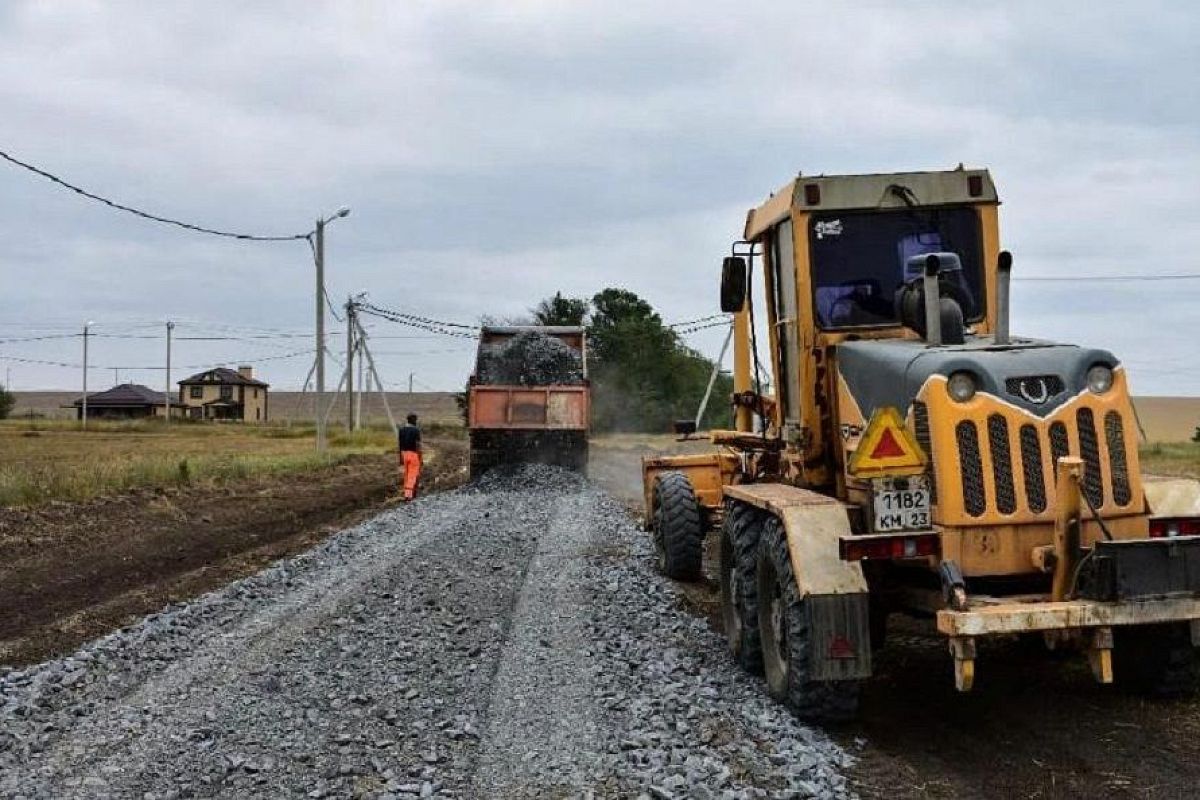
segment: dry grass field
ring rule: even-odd
[[[384,422],[353,433],[331,426],[328,454],[323,457],[316,454],[312,424],[256,426],[245,425],[177,424],[166,426],[159,422],[93,422],[85,432],[72,422],[54,421],[27,422],[19,419],[0,422],[0,506],[33,506],[52,501],[77,501],[139,488],[219,483],[250,477],[304,471],[334,464],[354,455],[387,453],[395,448],[393,434]],[[426,425],[426,431],[440,432],[441,425]]]

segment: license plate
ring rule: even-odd
[[[911,530],[928,530],[931,526],[930,494],[927,481],[924,475],[906,478],[885,478],[874,481],[873,505],[874,515],[874,531],[878,533]]]

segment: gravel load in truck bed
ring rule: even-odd
[[[648,543],[614,500],[573,473],[532,466],[384,513],[306,553],[188,604],[174,606],[56,661],[0,675],[0,798],[354,797],[375,798],[639,797],[670,798],[834,797],[849,794],[842,772],[849,758],[822,734],[802,725],[764,696],[760,682],[736,670],[716,633],[680,609],[676,589],[653,572]]]
[[[482,345],[479,354],[477,378],[484,385],[519,385],[534,386],[557,385],[579,385],[585,380],[581,354],[558,338],[536,330],[527,330],[516,334],[511,338]]]

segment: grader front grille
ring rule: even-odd
[[[1130,512],[1134,495],[1127,441],[1122,415],[1116,411],[1105,412],[1103,419],[1103,440],[1097,427],[1095,413],[1089,408],[1080,408],[1068,417],[1075,425],[1069,427],[1065,422],[1011,424],[1008,416],[999,412],[988,414],[982,421],[987,435],[982,437],[977,419],[962,419],[955,426],[956,451],[953,466],[961,487],[962,510],[968,518],[981,518],[990,513],[1010,517],[1015,514],[1031,518],[1050,518],[1054,492],[1054,465],[1061,456],[1078,455],[1085,463],[1083,489],[1091,503],[1101,510]]]
[[[1026,500],[1031,511],[1038,513],[1046,510],[1047,502],[1041,440],[1037,429],[1031,424],[1023,424],[1020,430],[1020,439],[1022,466],[1025,484]]]

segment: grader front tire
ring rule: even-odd
[[[699,579],[702,573],[703,530],[700,507],[693,488],[686,475],[680,472],[667,472],[656,478],[653,491],[653,537],[659,571],[668,577],[679,580],[692,581]]]
[[[763,515],[750,505],[735,501],[727,501],[721,534],[720,579],[722,618],[725,633],[734,659],[751,674],[759,674],[763,670],[761,643],[758,622],[756,569],[758,545],[763,521]]]
[[[859,682],[854,680],[834,681],[815,680],[811,676],[812,641],[806,600],[800,596],[792,569],[784,528],[779,519],[771,516],[766,523],[760,540],[757,564],[757,599],[765,677],[771,696],[789,706],[799,718],[815,721],[839,721],[854,718],[858,709]]]

